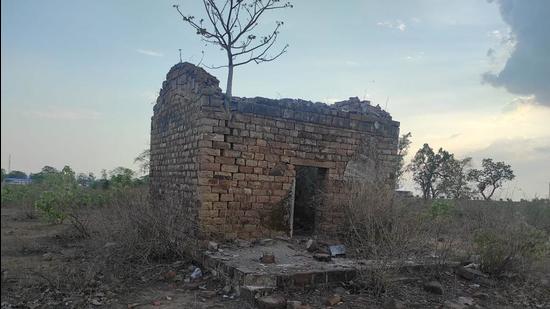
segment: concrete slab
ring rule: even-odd
[[[227,247],[215,252],[207,251],[203,254],[203,265],[227,277],[237,286],[258,286],[276,288],[304,287],[343,281],[348,281],[355,277],[357,268],[357,261],[346,258],[335,258],[328,262],[321,262],[314,259],[313,254],[295,244],[280,240],[275,240],[266,245],[259,244],[248,248]],[[275,264],[264,264],[259,261],[264,251],[275,255]]]
[[[203,265],[228,281],[237,291],[241,287],[248,286],[263,289],[287,289],[313,287],[314,286],[335,284],[352,280],[356,277],[359,270],[374,270],[380,267],[390,267],[415,269],[430,268],[441,265],[435,261],[425,261],[421,263],[416,261],[402,261],[387,265],[387,261],[365,260],[360,260],[344,257],[335,257],[329,262],[318,261],[313,258],[314,253],[308,252],[304,243],[276,239],[268,242],[260,242],[254,246],[242,248],[237,246],[223,246],[217,251],[205,251],[201,258]],[[265,264],[260,262],[260,258],[264,252],[275,255],[275,263]],[[447,263],[447,266],[456,266],[457,263]]]

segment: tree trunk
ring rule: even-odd
[[[484,199],[485,200],[489,200],[490,198],[491,197],[487,197],[484,193],[484,190],[481,190],[480,192],[482,196]]]
[[[489,195],[487,196],[486,200],[491,200],[491,199],[493,195],[496,190],[497,187],[495,186],[493,186],[491,191]]]
[[[233,73],[234,68],[233,61],[233,57],[229,52],[228,54],[228,73],[227,80],[225,97],[224,104],[225,111],[229,114],[230,112],[230,108],[232,97],[232,93]]]

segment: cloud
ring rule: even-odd
[[[496,0],[503,20],[510,26],[511,38],[514,42],[513,49],[503,68],[498,72],[485,72],[482,77],[483,81],[497,87],[503,87],[512,93],[525,96],[534,95],[538,103],[550,106],[550,70],[550,36],[547,31],[550,27],[550,19],[547,15],[550,11],[550,1],[544,0]],[[502,33],[493,31],[491,35],[496,38],[503,38]]]
[[[402,32],[406,30],[407,26],[403,21],[399,20],[394,20],[396,21],[388,21],[378,22],[377,25],[378,26],[384,27],[392,29],[396,29],[402,31]]]
[[[423,143],[427,142],[434,147],[441,147],[462,155],[468,152],[487,147],[496,140],[509,139],[550,139],[550,130],[548,130],[548,119],[550,119],[550,109],[534,102],[532,97],[520,97],[507,104],[501,112],[487,111],[483,112],[478,110],[473,111],[428,112],[409,115],[401,120],[403,131],[406,127],[414,129],[414,147],[421,147]],[[457,137],[456,133],[461,133]]]
[[[415,61],[422,60],[424,58],[425,54],[424,52],[416,52],[418,53],[411,54],[404,57],[403,58],[404,60],[411,61]]]
[[[532,96],[522,97],[518,97],[514,99],[509,103],[505,105],[503,109],[502,108],[503,113],[510,113],[515,112],[522,109],[527,109],[531,108],[532,105],[536,105],[538,104],[536,100],[535,96],[531,95]]]
[[[64,120],[92,120],[99,119],[101,115],[99,112],[91,110],[83,109],[78,109],[64,107],[60,107],[50,106],[44,110],[40,110],[30,111],[29,114],[31,117],[41,119]]]
[[[165,56],[161,53],[156,51],[150,50],[141,49],[137,49],[136,51],[141,54],[147,55],[148,56],[161,57]]]

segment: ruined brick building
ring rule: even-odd
[[[150,189],[153,201],[161,206],[166,200],[184,209],[186,218],[203,236],[219,238],[249,238],[271,237],[277,234],[333,234],[345,224],[344,204],[349,195],[348,182],[356,180],[389,180],[395,166],[399,129],[399,124],[385,111],[357,98],[329,105],[301,100],[254,98],[232,98],[229,112],[224,108],[223,95],[217,79],[204,70],[189,63],[180,63],[171,68],[164,82],[155,106],[151,127]]]

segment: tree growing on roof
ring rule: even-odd
[[[192,15],[185,14],[178,5],[172,5],[187,24],[194,28],[203,41],[220,47],[227,54],[227,64],[211,67],[216,68],[228,67],[228,73],[224,105],[226,110],[229,114],[229,103],[232,97],[233,73],[235,67],[247,64],[252,62],[259,63],[273,61],[287,51],[288,44],[277,52],[272,54],[268,53],[277,40],[283,21],[277,21],[273,30],[264,36],[259,36],[255,33],[261,17],[268,11],[293,7],[290,2],[281,2],[281,0],[227,0],[223,1],[209,0],[202,0],[206,15],[206,23],[204,18],[198,20]],[[205,24],[209,24],[208,28]]]

